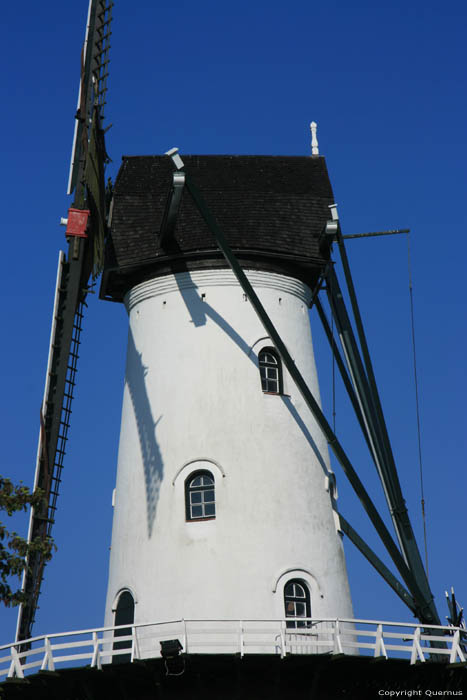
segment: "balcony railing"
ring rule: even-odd
[[[26,674],[40,670],[54,671],[58,667],[87,665],[101,670],[103,664],[161,657],[160,642],[179,639],[184,654],[274,654],[283,657],[289,654],[348,654],[384,657],[409,658],[411,664],[428,661],[430,655],[445,656],[450,663],[467,661],[466,645],[467,633],[463,628],[420,625],[392,622],[343,619],[300,619],[297,623],[301,627],[293,628],[290,619],[274,620],[251,619],[247,620],[182,620],[108,627],[39,636],[22,642],[0,646],[0,679],[15,677],[23,678]]]

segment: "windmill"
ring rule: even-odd
[[[400,575],[402,582],[387,568],[339,511],[340,527],[420,621],[426,624],[440,624],[404,502],[384,420],[335,204],[329,205],[327,221],[322,208],[320,215],[321,233],[316,233],[314,259],[309,257],[300,261],[293,244],[284,252],[274,252],[283,243],[273,231],[274,223],[264,216],[271,228],[271,240],[265,244],[260,234],[235,238],[235,230],[247,230],[248,222],[239,216],[234,225],[227,223],[230,236],[224,234],[213,211],[222,216],[228,208],[229,197],[233,199],[225,173],[229,171],[237,198],[244,197],[244,207],[248,209],[247,188],[236,183],[250,177],[251,202],[264,191],[274,191],[274,174],[290,172],[289,189],[300,179],[293,173],[303,167],[303,177],[314,177],[316,185],[324,186],[327,176],[323,159],[316,154],[309,160],[250,157],[187,156],[185,162],[175,148],[163,157],[125,158],[115,188],[113,235],[113,250],[116,257],[104,272],[101,296],[116,301],[124,300],[133,314],[132,294],[147,296],[142,287],[152,278],[154,289],[160,275],[228,265],[248,302],[253,308],[268,338],[355,491]],[[373,503],[350,460],[321,410],[320,406],[292,357],[293,349],[284,341],[243,269],[284,269],[300,280],[307,279],[312,292],[310,304],[316,305],[346,388],[384,489],[398,541],[394,540]],[[337,245],[342,261],[357,330],[355,334],[331,257],[331,247]],[[333,339],[319,294],[326,294],[343,349],[341,353]],[[146,225],[138,226],[136,214],[146,203],[150,228],[161,225],[150,241]],[[201,219],[205,224],[195,246],[190,239],[189,226],[201,230]],[[196,183],[196,177],[202,179],[209,193],[210,206]],[[133,236],[130,254],[122,241],[124,236]],[[167,192],[163,215],[160,202],[161,192]],[[167,184],[170,173],[168,163],[170,157],[173,163],[172,182]],[[119,526],[127,538],[132,526]],[[318,195],[315,205],[323,207],[323,197]],[[166,371],[164,361],[159,358],[160,372]],[[205,174],[211,170],[215,186]],[[219,247],[216,253],[212,249],[213,238]],[[221,203],[215,201],[216,186]],[[148,373],[153,369],[148,358]],[[184,343],[181,329],[179,342]],[[125,455],[128,448],[120,446]]]
[[[360,353],[336,275],[331,264],[324,266],[313,285],[313,298],[321,315],[325,329],[330,329],[318,295],[324,289],[329,299],[334,319],[344,343],[345,360],[335,345],[331,344],[384,487],[394,520],[398,543],[394,541],[372,503],[359,478],[295,365],[281,338],[243,272],[235,251],[229,245],[188,171],[174,158],[176,169],[166,207],[167,215],[159,235],[161,243],[169,244],[173,236],[181,189],[190,195],[214,236],[224,257],[265,328],[289,373],[330,444],[394,561],[405,586],[393,576],[341,514],[340,521],[342,529],[362,551],[408,606],[425,624],[436,623],[438,619],[400,490],[381,409],[346,256],[344,242],[335,210],[323,229],[322,249],[330,261],[330,243],[337,243],[345,269],[361,348]],[[96,46],[98,56],[110,19],[99,20],[99,8],[110,13],[110,5],[91,3],[80,102],[87,105],[81,110],[77,127],[71,176],[71,190],[75,187],[75,201],[69,215],[67,232],[70,238],[68,258],[60,260],[59,289],[56,304],[59,323],[54,336],[50,367],[51,384],[48,388],[41,424],[41,441],[37,485],[44,485],[49,498],[48,513],[32,514],[32,536],[52,526],[67,430],[69,426],[69,408],[75,377],[82,307],[90,274],[98,271],[96,265],[102,245],[102,229],[104,217],[102,176],[98,192],[93,196],[90,186],[86,196],[83,182],[91,183],[91,175],[85,171],[92,161],[94,149],[100,149],[102,163],[105,151],[97,142],[102,135],[98,120],[102,118],[102,110],[90,95],[105,96],[105,72],[97,78],[89,67],[92,46]],[[42,574],[42,563],[31,561],[24,588],[35,596]],[[29,637],[35,605],[31,604],[21,610],[18,639]],[[91,229],[85,239],[83,223],[89,209]],[[99,31],[103,31],[101,40],[97,38]],[[91,251],[92,243],[98,252]]]

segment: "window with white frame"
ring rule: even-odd
[[[193,473],[186,479],[185,486],[186,520],[191,521],[215,518],[216,514],[215,505],[215,482],[212,473],[208,471],[198,471]]]
[[[286,618],[292,618],[286,622],[287,628],[297,629],[298,628],[305,628],[310,626],[310,622],[303,618],[311,618],[311,610],[310,593],[308,587],[305,582],[297,579],[292,579],[285,584],[284,591],[284,601]]]
[[[282,393],[282,370],[280,357],[275,349],[271,347],[266,347],[261,350],[258,355],[258,359],[261,382],[263,392],[268,393],[278,394]]]

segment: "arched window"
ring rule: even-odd
[[[300,618],[311,618],[311,613],[310,594],[307,586],[302,580],[294,579],[287,582],[284,588],[284,601],[286,618],[294,618],[286,623],[287,628],[305,628],[310,626],[310,622],[305,620],[300,620]]]
[[[115,626],[134,623],[134,601],[133,597],[129,591],[123,591],[119,597],[115,612],[115,618],[114,622]],[[116,664],[121,663],[129,663],[131,660],[131,653],[126,654],[121,654],[112,657],[112,663]],[[113,650],[131,648],[132,644],[131,639],[119,642],[113,642]],[[131,627],[118,629],[114,631],[114,637],[126,636],[131,635]]]
[[[185,486],[186,516],[187,521],[215,518],[215,482],[212,473],[208,471],[199,471],[193,473],[186,479]]]
[[[260,350],[258,357],[261,381],[262,388],[263,392],[278,394],[282,393],[282,371],[280,358],[276,350],[271,347],[267,347]]]

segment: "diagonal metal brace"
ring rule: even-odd
[[[417,614],[417,606],[413,598],[376,554],[358,534],[347,521],[341,513],[339,514],[340,525],[342,530],[365,557],[384,579],[399,597],[409,608],[415,614]]]
[[[335,271],[331,268],[328,272],[327,287],[327,292],[329,303],[345,355],[348,368],[354,387],[354,394],[357,398],[364,422],[363,433],[369,444],[369,448],[378,472],[394,523],[397,535],[398,530],[391,507],[392,502],[392,495],[385,479],[385,473],[387,460],[381,439],[381,426],[379,422],[364,366],[360,354],[342,292]],[[402,543],[399,537],[399,543],[402,550]]]
[[[335,359],[343,381],[357,418],[370,451],[372,451],[372,447],[366,431],[366,427],[359,403],[346,368],[345,364],[333,335],[327,318],[319,298],[315,299],[315,306],[317,310],[326,335]]]
[[[384,490],[404,558],[408,564],[417,582],[417,587],[421,590],[426,609],[429,613],[425,616],[432,619],[432,624],[440,624],[440,620],[434,603],[428,580],[417,544],[403,496],[381,404],[368,346],[365,334],[341,229],[339,225],[337,233],[337,241],[354,317],[364,365],[362,376],[371,408],[372,418],[377,433],[375,446],[381,457],[380,466],[380,474]],[[423,621],[429,622],[429,618]]]
[[[177,171],[173,173],[173,181],[171,190],[168,196],[159,234],[159,245],[162,247],[173,235],[180,206],[183,190],[185,183],[185,173],[181,171]]]

